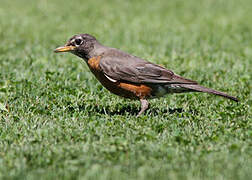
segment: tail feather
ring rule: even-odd
[[[220,96],[233,100],[237,102],[240,101],[235,97],[231,96],[223,92],[217,91],[213,89],[204,87],[196,84],[181,84],[180,86],[184,88],[185,88],[199,92],[204,92],[217,95]]]

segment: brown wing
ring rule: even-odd
[[[171,71],[163,67],[159,66],[147,61],[131,55],[125,53],[121,51],[115,50],[103,56],[100,61],[100,66],[102,70],[106,75],[115,80],[125,81],[129,82],[138,83],[153,83],[158,84],[156,83],[162,84],[166,83],[187,84],[197,84],[197,82],[183,78],[175,74]]]

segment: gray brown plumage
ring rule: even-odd
[[[201,86],[195,81],[184,78],[165,68],[117,49],[108,47],[102,45],[92,36],[88,34],[80,34],[72,37],[65,46],[57,48],[54,52],[70,52],[84,59],[92,72],[101,83],[104,86],[113,93],[123,97],[134,99],[139,99],[141,103],[141,110],[138,114],[138,116],[148,108],[148,103],[147,99],[152,98],[160,97],[170,93],[195,92],[204,92],[224,97],[238,102],[238,99],[225,93]]]

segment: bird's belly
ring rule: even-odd
[[[166,93],[167,95],[167,89],[165,88],[161,85],[155,85],[153,89],[154,89],[153,93],[153,97],[161,97],[165,95]]]

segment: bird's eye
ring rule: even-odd
[[[75,44],[79,46],[80,45],[82,44],[82,40],[80,39],[75,39]]]

